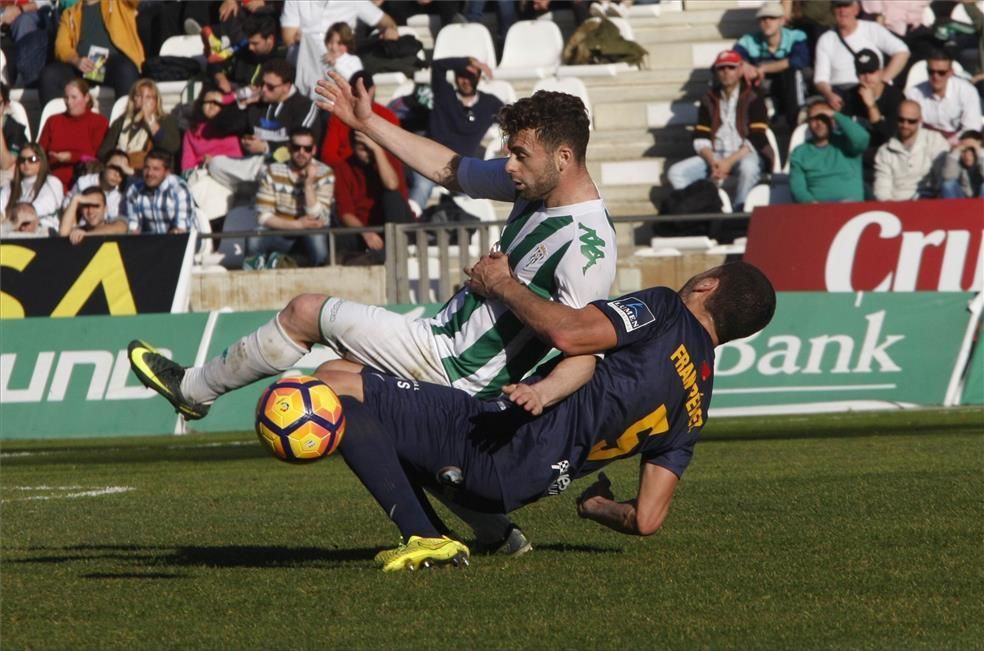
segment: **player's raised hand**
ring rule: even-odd
[[[614,501],[614,496],[611,490],[611,483],[605,472],[599,472],[598,476],[595,482],[586,488],[578,497],[576,502],[577,506],[577,510],[580,517],[587,517],[589,502],[597,498],[604,500]]]
[[[318,80],[315,92],[324,99],[316,102],[318,107],[335,115],[344,123],[352,129],[362,129],[372,114],[372,100],[361,78],[357,80],[355,89],[337,72],[332,71],[328,73],[330,80]]]
[[[463,270],[469,279],[466,284],[471,291],[479,295],[489,298],[497,298],[495,288],[501,283],[509,280],[512,276],[512,271],[509,266],[508,257],[505,253],[494,251],[481,258],[472,266]]]
[[[515,404],[535,416],[542,415],[544,405],[541,397],[533,385],[519,383],[502,386],[502,392]]]

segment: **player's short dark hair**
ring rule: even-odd
[[[160,148],[155,148],[148,152],[145,158],[145,162],[151,160],[157,160],[162,162],[167,169],[172,169],[172,158],[170,153]]]
[[[771,282],[757,267],[745,262],[735,262],[716,267],[689,280],[680,293],[685,297],[696,283],[705,278],[717,278],[719,282],[717,290],[708,298],[704,307],[713,319],[719,344],[749,336],[764,328],[771,320],[774,314],[776,305],[776,294]]]
[[[578,162],[584,162],[589,136],[589,122],[587,110],[580,98],[566,93],[550,91],[539,91],[531,97],[523,98],[513,104],[505,106],[499,111],[498,121],[502,129],[507,136],[516,134],[523,130],[529,129],[534,131],[539,141],[546,149],[553,151],[563,144],[571,147]]]
[[[959,135],[960,139],[974,139],[980,141],[982,140],[982,131],[970,129],[966,130]]]
[[[371,90],[374,86],[374,80],[372,74],[365,70],[359,70],[351,75],[350,79],[348,80],[351,87],[356,88],[358,80],[362,79],[366,91]]]
[[[243,30],[247,38],[252,36],[258,34],[265,39],[272,37],[276,37],[279,27],[277,21],[273,16],[249,14],[243,22]]]
[[[309,136],[314,142],[315,140],[314,131],[310,128],[305,126],[299,126],[290,130],[289,135],[290,140],[297,136]]]
[[[280,58],[275,58],[263,63],[261,70],[261,77],[266,74],[275,74],[285,83],[293,83],[295,78],[295,68],[287,60]]]
[[[948,63],[952,66],[954,59],[944,50],[935,48],[931,50],[926,58],[927,65],[929,61],[944,61]]]

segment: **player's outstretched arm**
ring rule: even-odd
[[[406,164],[431,180],[455,192],[462,191],[456,177],[461,157],[449,148],[434,141],[409,132],[377,115],[372,110],[372,102],[362,80],[358,80],[355,89],[337,72],[329,72],[330,80],[318,80],[315,92],[323,99],[317,102],[318,107],[333,114],[352,129],[363,132]]]
[[[473,266],[464,270],[469,279],[468,286],[470,290],[480,295],[501,301],[543,340],[570,356],[602,352],[616,346],[617,337],[614,327],[605,315],[594,306],[588,305],[582,308],[574,308],[537,296],[513,275],[506,254],[496,252],[482,258]]]
[[[534,384],[525,384],[521,383],[504,385],[502,392],[514,403],[536,416],[540,415],[544,409],[557,403],[573,393],[586,383],[592,377],[596,364],[596,358],[592,355],[583,355],[562,359],[547,376]]]
[[[660,529],[668,511],[679,478],[668,469],[649,463],[643,463],[641,471],[639,496],[634,500],[623,502],[616,502],[610,488],[610,482],[603,472],[599,474],[599,479],[578,497],[577,508],[579,515],[622,533],[634,535],[652,535]]]

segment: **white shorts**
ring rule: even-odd
[[[330,297],[322,307],[319,318],[319,326],[323,343],[343,358],[370,366],[400,378],[413,379],[449,386],[449,380],[437,352],[429,324],[423,320],[409,318],[382,308]]]

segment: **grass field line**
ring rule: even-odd
[[[173,450],[231,447],[236,447],[256,444],[255,440],[247,440],[243,441],[229,441],[196,443],[168,445],[163,448]],[[41,456],[56,454],[61,451],[42,451],[28,451],[0,452],[0,459],[7,458]],[[126,445],[103,448],[108,451],[160,449],[160,446],[148,446]]]
[[[124,493],[135,490],[135,487],[123,486],[108,486],[104,487],[70,493],[42,495],[35,495],[23,497],[0,499],[0,503],[5,503],[17,501],[44,500],[61,499],[71,499],[83,497],[96,497]],[[41,486],[34,487],[26,486],[12,487],[16,490],[76,490],[82,487],[63,487]]]
[[[721,389],[714,392],[719,395],[726,394],[745,394],[783,392],[839,391],[846,390],[892,390],[897,388],[896,384],[887,383],[885,384],[828,385],[802,386],[792,387],[788,386],[758,387]]]

